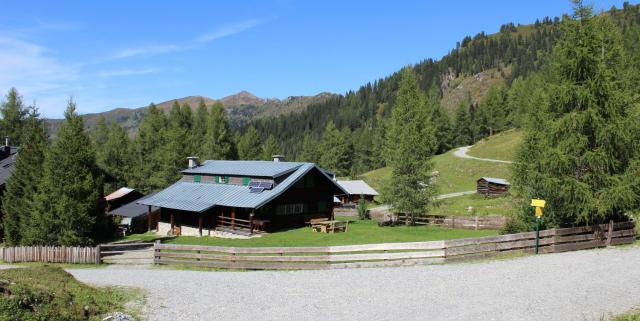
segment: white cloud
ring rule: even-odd
[[[198,37],[195,41],[203,43],[210,42],[222,38],[234,35],[250,29],[255,27],[261,23],[261,21],[257,19],[251,19],[239,23],[222,27],[209,33],[204,34]]]
[[[5,36],[0,36],[0,89],[7,90],[11,87],[15,87],[25,94],[32,94],[55,91],[67,87],[70,83],[78,78],[78,67],[70,64],[66,64],[53,57],[50,51],[44,47],[25,41]]]
[[[106,60],[113,60],[117,59],[128,58],[138,56],[145,56],[162,54],[184,50],[186,50],[186,47],[168,44],[162,45],[151,45],[139,47],[125,49],[118,51],[106,58]]]
[[[157,73],[161,71],[159,68],[145,68],[141,69],[125,68],[126,69],[106,70],[97,72],[97,76],[105,78],[113,77],[130,76],[144,75],[148,74]]]

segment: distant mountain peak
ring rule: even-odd
[[[243,90],[235,94],[224,97],[218,100],[225,106],[230,106],[253,105],[260,105],[264,104],[267,100],[256,96],[248,91]]]

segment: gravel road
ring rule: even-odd
[[[416,267],[282,272],[272,271],[250,272],[206,272],[123,266],[113,266],[102,269],[77,269],[69,271],[82,281],[98,285],[120,285],[148,289],[148,316],[150,320],[450,320],[597,320],[612,313],[618,314],[640,304],[640,246],[623,248],[594,250],[535,256],[504,260]]]
[[[460,158],[471,159],[483,161],[493,162],[500,163],[505,163],[510,164],[514,162],[510,161],[500,160],[495,159],[481,158],[468,155],[467,153],[472,146],[463,146],[465,147],[461,147],[454,151],[453,155]]]

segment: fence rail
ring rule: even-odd
[[[452,228],[464,229],[483,230],[497,230],[503,228],[507,222],[508,218],[504,216],[456,216],[434,215],[418,216],[414,218],[415,224],[422,225],[431,225]],[[402,215],[398,216],[398,221],[403,221],[407,218]]]
[[[3,261],[8,263],[25,262],[67,263],[101,264],[101,260],[100,247],[64,247],[42,246],[24,246],[22,247],[8,247],[2,249],[2,255]]]
[[[261,247],[255,248],[162,244],[158,242],[154,245],[154,264],[190,265],[229,269],[335,269],[357,267],[375,267],[431,264],[448,261],[468,260],[491,257],[503,254],[516,253],[533,253],[535,248],[535,231],[498,236],[427,242],[395,243],[316,247]],[[635,222],[623,222],[595,226],[544,230],[540,232],[540,253],[553,253],[631,243],[635,241]]]

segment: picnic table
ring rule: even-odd
[[[347,232],[349,221],[331,220],[324,221],[313,222],[311,225],[313,231],[316,232],[328,233],[343,232]]]

